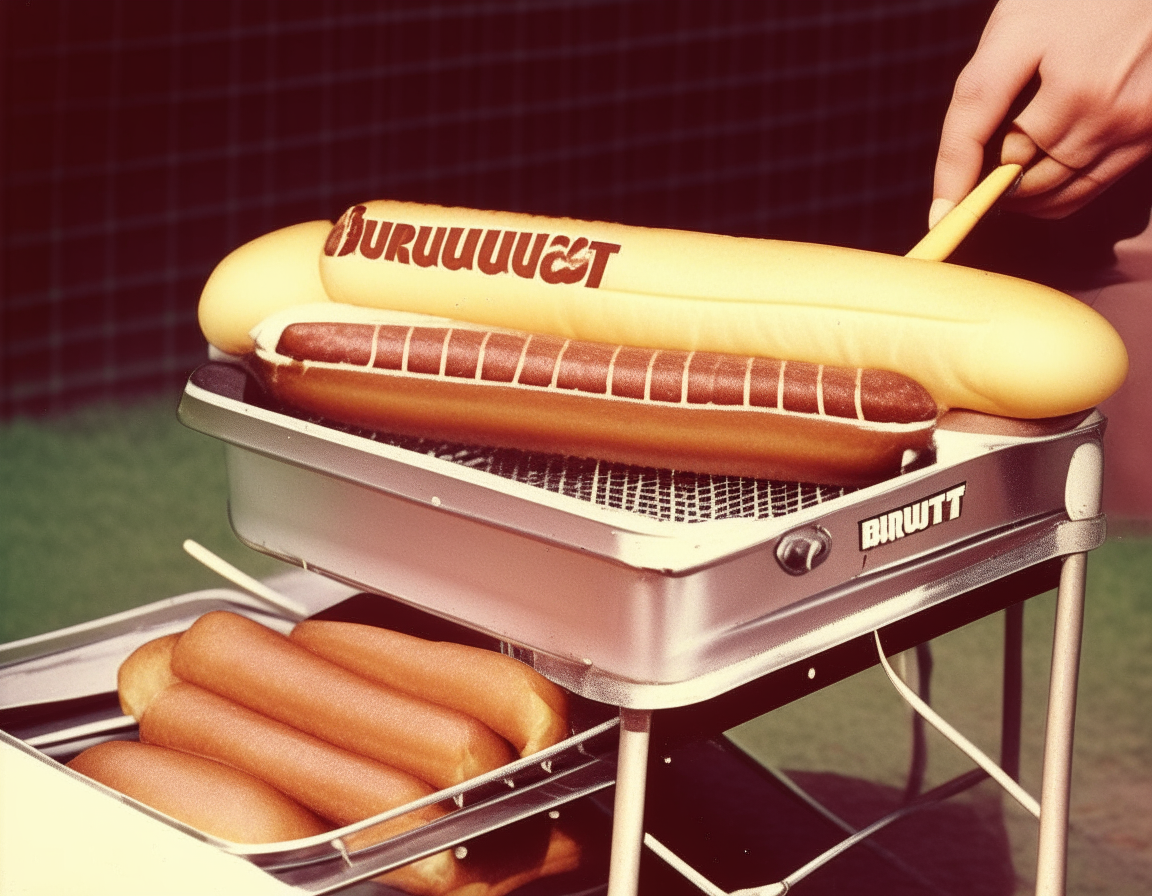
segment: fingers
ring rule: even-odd
[[[1001,150],[1001,164],[1017,164],[1026,169],[1041,151],[1031,137],[1017,126],[1013,125],[1005,135]]]
[[[1148,143],[1152,126],[1152,5],[1146,0],[1112,0],[1106,6],[1078,0],[1048,0],[1042,10],[1033,6],[1028,13],[1039,26],[1049,28],[1039,72],[1039,91],[1014,120],[1046,153],[1069,167],[1084,171],[1101,162],[1113,150],[1135,142]],[[1023,8],[1022,0],[1012,1]]]
[[[1014,199],[1021,200],[1055,192],[1079,176],[1078,170],[1066,165],[1049,156],[1042,156],[1033,166],[1026,171],[1014,192]]]
[[[1063,217],[1081,207],[1152,152],[1152,4],[1147,0],[1111,0],[1104,15],[1102,5],[1080,0],[999,0],[974,55],[960,76],[945,120],[937,161],[930,223],[934,223],[977,182],[986,145],[1007,117],[1016,98],[1034,77],[1039,88],[1015,118],[1001,149],[1001,160],[1026,165],[1028,171],[1006,205],[1039,217]]]
[[[1028,83],[1035,69],[1019,68],[1015,76],[1001,80],[979,58],[975,57],[958,80],[952,102],[945,117],[936,163],[933,191],[934,198],[957,202],[975,186],[979,179],[985,158],[985,146],[1002,124],[1016,96]]]
[[[1031,167],[1025,174],[1017,188],[1004,202],[1006,208],[1040,218],[1051,219],[1063,218],[1080,209],[1143,160],[1148,155],[1144,146],[1138,144],[1120,147],[1084,169],[1077,169],[1046,156]]]
[[[929,224],[933,225],[975,186],[979,179],[985,160],[985,147],[1006,119],[1014,102],[1036,74],[1041,59],[1030,36],[1011,26],[1013,19],[1002,25],[1003,17],[993,13],[976,52],[957,80],[952,99],[944,120],[936,163]]]
[[[1146,149],[1139,144],[1121,146],[1081,170],[1043,153],[1035,141],[1017,123],[1007,132],[1001,151],[1001,162],[1029,166],[1020,181],[1004,202],[1005,207],[1041,218],[1061,218],[1079,209],[1144,158]]]
[[[928,219],[928,226],[929,230],[934,229],[941,220],[950,212],[955,208],[958,203],[953,200],[941,197],[934,199],[930,207]]]

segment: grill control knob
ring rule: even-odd
[[[831,535],[821,526],[806,526],[785,534],[778,543],[776,550],[776,558],[783,569],[791,575],[801,575],[810,571],[822,563],[828,556],[831,550]]]

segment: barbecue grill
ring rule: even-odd
[[[857,490],[677,474],[587,461],[386,438],[294,416],[266,402],[242,367],[211,361],[191,375],[179,408],[183,423],[226,443],[232,526],[242,541],[332,582],[318,606],[365,592],[384,620],[419,615],[465,631],[523,660],[576,695],[573,736],[561,745],[428,799],[453,798],[459,808],[441,820],[356,854],[346,852],[338,835],[384,820],[384,815],[313,840],[243,848],[176,826],[218,849],[238,854],[276,878],[306,892],[328,892],[616,785],[608,894],[635,893],[644,841],[708,893],[722,892],[642,830],[650,742],[729,726],[833,680],[957,624],[1046,590],[1060,579],[1041,801],[1038,893],[1063,890],[1071,745],[1086,557],[1106,536],[1099,503],[1104,419],[1096,412],[1026,425],[954,413],[942,421],[931,457],[913,457],[895,478]],[[198,594],[0,649],[4,746],[52,762],[104,738],[133,736],[111,700],[64,698],[45,682],[75,681],[89,662],[117,663],[139,642],[184,627],[205,610],[225,605],[284,630],[292,621],[236,591]],[[976,756],[1015,797],[1030,805],[1010,775]],[[788,880],[755,892],[786,892]]]

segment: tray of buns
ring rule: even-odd
[[[155,648],[219,619],[240,626],[240,653],[260,655],[258,664],[278,667],[275,676],[292,679],[291,667],[268,659],[261,637],[284,646],[301,623],[279,617],[243,593],[218,588],[163,601],[60,632],[0,646],[0,742],[55,767],[72,778],[208,844],[252,862],[280,880],[306,892],[327,893],[369,878],[416,893],[431,880],[476,881],[528,880],[573,871],[580,863],[581,842],[571,834],[569,804],[613,784],[617,718],[609,708],[566,694],[561,725],[519,753],[505,744],[498,756],[449,776],[421,770],[415,798],[376,795],[377,778],[394,767],[356,753],[352,786],[372,794],[363,801],[338,790],[340,801],[372,814],[340,824],[327,814],[320,791],[336,786],[336,770],[354,751],[308,733],[282,743],[285,722],[254,717],[247,694],[227,697],[178,677],[156,681]],[[360,595],[338,602],[306,623],[375,631],[461,652],[468,662],[524,665],[500,653],[500,645],[377,597]],[[186,773],[211,802],[207,828],[185,797],[166,792],[182,785]],[[248,810],[249,790],[272,785],[278,803]],[[230,819],[229,804],[256,816],[276,815],[276,827]],[[318,750],[311,772],[305,760],[285,760],[284,743],[301,750]],[[245,780],[200,778],[202,763]],[[423,751],[432,752],[447,736],[429,731]],[[150,780],[156,758],[167,777],[163,789]],[[198,679],[168,653],[163,665]],[[335,679],[321,689],[332,703],[342,684]],[[223,630],[208,631],[214,650]],[[267,798],[262,789],[252,793],[253,805]],[[429,638],[399,632],[399,623]],[[229,662],[213,655],[197,663]],[[229,681],[242,674],[224,666]],[[382,619],[397,627],[380,629]],[[212,707],[227,703],[221,715]]]
[[[577,694],[617,706],[652,709],[706,700],[788,662],[799,660],[1039,560],[1097,546],[1104,537],[1103,519],[1077,519],[1068,509],[1076,500],[1076,467],[1097,473],[1104,421],[1095,411],[1050,420],[1024,422],[955,411],[940,420],[929,455],[920,454],[896,476],[856,489],[718,477],[691,477],[688,491],[678,492],[674,473],[578,462],[548,477],[522,474],[534,458],[507,460],[465,447],[387,438],[293,413],[270,401],[243,366],[213,361],[193,373],[178,410],[184,424],[226,442],[230,520],[239,537],[254,548],[367,591],[387,595],[508,643],[548,677]],[[634,495],[655,481],[664,493],[648,502]],[[650,511],[659,505],[682,508],[668,515]],[[556,458],[543,458],[534,469],[550,469]]]

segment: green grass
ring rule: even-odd
[[[219,442],[184,428],[175,420],[175,396],[127,406],[100,406],[45,420],[17,420],[0,426],[0,643],[35,634],[223,582],[182,552],[182,540],[192,537],[256,577],[285,568],[241,544],[229,529],[223,449]],[[1114,538],[1091,555],[1074,774],[1070,893],[1147,894],[1152,887],[1152,701],[1152,538]],[[908,757],[908,712],[880,671],[875,669],[741,727],[732,736],[749,751],[776,767],[837,772],[901,787]],[[998,751],[1001,621],[997,615],[935,641],[934,705],[952,722],[993,756]],[[1033,599],[1026,613],[1024,783],[1036,793],[1055,595]],[[1004,813],[1023,890],[1033,874],[1036,826],[1031,819],[985,785],[966,798]],[[968,768],[968,761],[936,735],[931,738],[929,785]]]
[[[0,642],[5,642],[120,611],[166,597],[223,584],[222,580],[186,554],[181,545],[190,537],[254,575],[266,575],[284,565],[248,549],[232,534],[227,515],[227,484],[221,443],[183,427],[175,418],[176,397],[166,397],[126,406],[97,406],[43,421],[19,419],[0,426]]]

